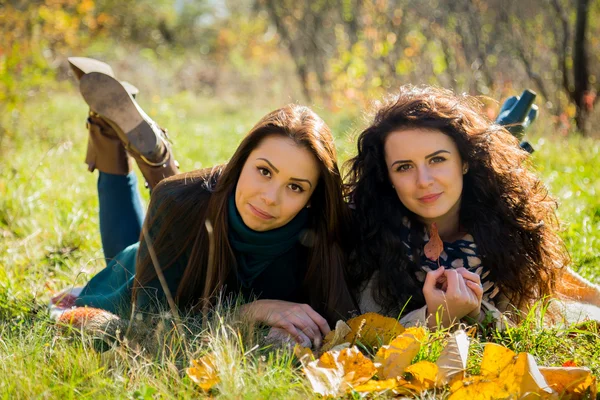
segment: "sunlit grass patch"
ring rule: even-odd
[[[186,330],[186,345],[177,335],[165,336],[161,352],[152,354],[141,352],[133,346],[123,345],[104,353],[98,353],[85,335],[59,335],[44,311],[52,292],[69,286],[82,284],[105,265],[100,243],[96,191],[97,173],[89,174],[83,161],[87,140],[85,125],[87,108],[76,92],[31,99],[17,116],[0,116],[12,130],[2,140],[0,176],[0,398],[190,398],[212,395],[224,398],[315,398],[289,349],[274,349],[261,342],[262,332],[231,322],[225,313],[204,328]],[[554,196],[559,200],[559,213],[565,229],[562,234],[573,259],[573,267],[588,278],[600,283],[600,178],[600,142],[590,139],[554,136],[533,131],[531,141],[535,148],[533,163]],[[214,100],[197,98],[187,93],[155,102],[142,96],[140,102],[156,121],[171,132],[176,156],[184,171],[225,162],[230,157],[243,136],[269,109],[239,104],[220,104]],[[487,332],[470,349],[476,360],[486,341],[498,342],[516,351],[527,351],[534,355],[540,365],[561,365],[568,360],[590,367],[598,377],[600,373],[600,339],[595,326],[544,328],[537,317],[531,316],[521,325],[501,333]],[[209,352],[215,353],[221,367],[221,381],[212,393],[204,394],[185,374],[189,359]],[[363,125],[360,116],[341,114],[331,115],[318,109],[335,134],[341,160],[347,159],[354,151],[352,136]],[[443,340],[441,333],[434,333],[432,346],[421,351],[417,357],[423,360],[434,360],[439,354]],[[139,174],[144,200],[149,197]],[[474,363],[468,371],[477,372]]]

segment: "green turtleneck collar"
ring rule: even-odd
[[[302,209],[287,225],[271,230],[262,232],[254,231],[245,225],[236,207],[234,193],[228,199],[228,222],[229,228],[228,237],[235,254],[237,262],[236,274],[243,286],[247,288],[252,286],[253,281],[275,260],[289,251],[295,246],[308,221],[308,210]]]

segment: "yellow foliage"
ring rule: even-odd
[[[505,347],[494,343],[488,343],[485,347],[482,361],[480,369],[480,374],[483,376],[488,376],[497,377],[514,359],[516,357],[516,353]]]
[[[347,342],[353,343],[360,338],[360,342],[373,347],[382,344],[388,344],[391,339],[404,332],[404,328],[396,319],[382,316],[376,313],[367,313],[351,319],[347,321],[347,325],[351,328],[351,332],[346,335],[345,340]]]
[[[556,395],[548,386],[532,355],[527,353],[520,353],[515,357],[514,352],[501,346],[491,343],[486,345],[481,366],[481,376],[463,380],[452,385],[450,399],[455,400],[465,399],[474,400],[470,398],[478,392],[482,393],[478,399],[513,397],[518,398],[552,398]]]
[[[354,387],[354,391],[365,393],[382,392],[394,389],[398,386],[398,381],[395,379],[389,379],[385,380],[379,380],[381,381],[374,380],[370,380],[364,384]]]
[[[405,368],[404,374],[404,378],[399,379],[398,382],[399,387],[403,389],[400,392],[408,391],[413,392],[420,393],[426,390],[433,389],[436,385],[438,370],[437,365],[428,361],[421,361]]]
[[[572,400],[588,398],[593,398],[597,392],[596,379],[588,368],[576,367],[540,367],[540,371],[550,388],[557,392],[561,399],[568,399]]]
[[[206,391],[210,390],[213,387],[220,382],[220,380],[217,374],[214,357],[211,355],[207,355],[199,359],[191,361],[192,366],[186,369],[186,373],[190,378],[193,381],[202,389]]]
[[[335,329],[331,331],[325,336],[321,350],[323,352],[329,351],[334,347],[347,342],[346,341],[345,337],[353,331],[345,322],[340,320],[341,321],[337,321]]]
[[[313,391],[324,396],[342,396],[354,387],[362,385],[371,379],[376,374],[376,369],[372,361],[367,358],[354,346],[350,348],[327,352],[322,355],[318,360],[304,363],[304,372],[312,386]]]
[[[424,328],[408,328],[403,334],[397,337],[387,346],[382,346],[375,355],[374,360],[378,367],[378,374],[381,379],[395,378],[401,376],[404,371],[411,363],[414,358],[418,353],[422,342],[426,336],[426,332]]]
[[[297,344],[296,344],[294,348],[294,354],[298,360],[299,360],[304,363],[305,362],[313,361],[315,358],[314,354],[310,348],[303,347]]]

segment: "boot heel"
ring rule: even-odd
[[[91,72],[82,76],[80,80],[80,90],[85,100],[92,110],[101,115],[115,130],[127,150],[135,154],[150,160],[161,157],[164,152],[162,140],[160,134],[156,132],[154,126],[146,120],[145,115],[120,82],[108,75],[96,72]]]

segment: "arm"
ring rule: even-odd
[[[584,278],[570,268],[565,268],[556,283],[556,297],[569,299],[584,303],[591,304],[600,307],[600,286],[594,284]]]

